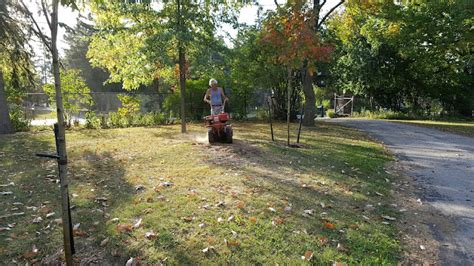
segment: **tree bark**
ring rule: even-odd
[[[52,59],[53,74],[55,83],[55,94],[57,109],[58,130],[57,135],[57,151],[59,158],[58,163],[61,193],[62,218],[63,234],[64,246],[66,261],[67,265],[72,265],[72,243],[71,238],[72,234],[70,226],[71,222],[69,212],[68,182],[67,177],[67,157],[65,132],[64,111],[61,88],[60,71],[59,56],[57,46],[58,20],[58,12],[59,0],[53,0],[52,5],[53,10],[51,16],[51,37]]]
[[[287,83],[288,81],[287,90],[287,145],[290,146],[290,119],[291,101],[291,76],[292,72],[290,67],[288,67],[288,76]]]
[[[6,98],[5,87],[3,73],[0,69],[0,134],[9,134],[14,132],[9,115],[9,111],[8,104]]]
[[[178,41],[179,73],[179,77],[181,97],[180,115],[181,119],[181,133],[187,133],[186,124],[185,103],[186,103],[185,99],[186,95],[186,75],[185,70],[186,72],[185,66],[186,62],[185,57],[185,52],[181,38],[183,30],[182,19],[181,9],[181,5],[180,0],[177,0],[177,12],[178,32],[180,33],[178,37]]]
[[[303,125],[306,126],[314,126],[314,119],[316,112],[316,101],[315,94],[313,88],[313,76],[308,67],[306,67],[305,73],[304,77],[303,90],[305,97],[305,103],[304,114]]]

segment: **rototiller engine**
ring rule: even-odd
[[[229,114],[224,112],[217,115],[210,115],[205,117],[205,122],[208,129],[208,139],[211,144],[216,142],[229,143],[233,143],[233,132],[231,124],[229,122]]]

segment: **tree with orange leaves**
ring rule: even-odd
[[[305,72],[303,85],[311,88],[304,90],[307,102],[305,110],[305,117],[309,118],[305,124],[310,126],[313,122],[315,111],[315,99],[312,87],[313,77],[316,70],[316,63],[329,60],[332,48],[323,44],[321,40],[320,35],[317,31],[317,21],[320,16],[315,16],[314,10],[307,6],[305,1],[298,0],[289,2],[283,7],[279,7],[276,13],[270,14],[264,24],[260,41],[263,47],[271,51],[273,55],[272,60],[276,63],[280,63],[287,67],[288,71],[287,114],[287,125],[288,133],[287,144],[290,144],[289,122],[290,120],[290,106],[291,84],[292,69],[301,69]]]

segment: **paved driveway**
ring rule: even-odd
[[[452,235],[444,235],[433,228],[435,236],[443,244],[439,254],[444,265],[474,265],[474,138],[467,137],[443,132],[433,129],[416,126],[377,120],[333,119],[329,122],[357,128],[367,132],[372,136],[384,142],[387,147],[400,159],[400,163],[409,166],[408,174],[414,177],[424,191],[422,197],[437,210],[453,219],[456,229]]]

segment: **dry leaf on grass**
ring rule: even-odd
[[[86,237],[87,235],[87,233],[78,229],[77,230],[73,230],[73,236],[82,237]]]
[[[108,243],[109,242],[109,238],[105,238],[105,239],[101,241],[100,245],[101,247],[105,247]]]
[[[284,223],[284,219],[279,217],[274,217],[272,220],[272,224],[276,226],[276,225],[280,225]]]
[[[225,244],[229,247],[238,247],[240,246],[240,242],[236,241],[229,241],[226,239],[224,239]]]
[[[384,215],[381,216],[381,217],[386,220],[393,221],[397,220],[396,219],[396,218],[390,216]]]
[[[196,218],[192,216],[188,216],[186,217],[181,217],[182,220],[186,222],[191,222]]]
[[[302,256],[302,260],[303,259],[308,261],[311,260],[313,256],[313,252],[309,250],[305,252],[304,256]]]
[[[118,224],[116,227],[116,229],[117,231],[122,233],[125,232],[132,232],[133,230],[133,225],[131,224]]]
[[[249,219],[252,223],[256,223],[257,222],[257,218],[255,217],[250,217]]]
[[[145,234],[145,238],[149,239],[150,240],[158,239],[156,238],[158,237],[156,233],[152,231],[147,232]]]
[[[139,218],[135,223],[133,226],[133,228],[139,228],[140,227],[142,222],[142,218]]]
[[[328,229],[335,229],[335,225],[331,223],[327,222],[325,224],[324,222],[324,227]]]

